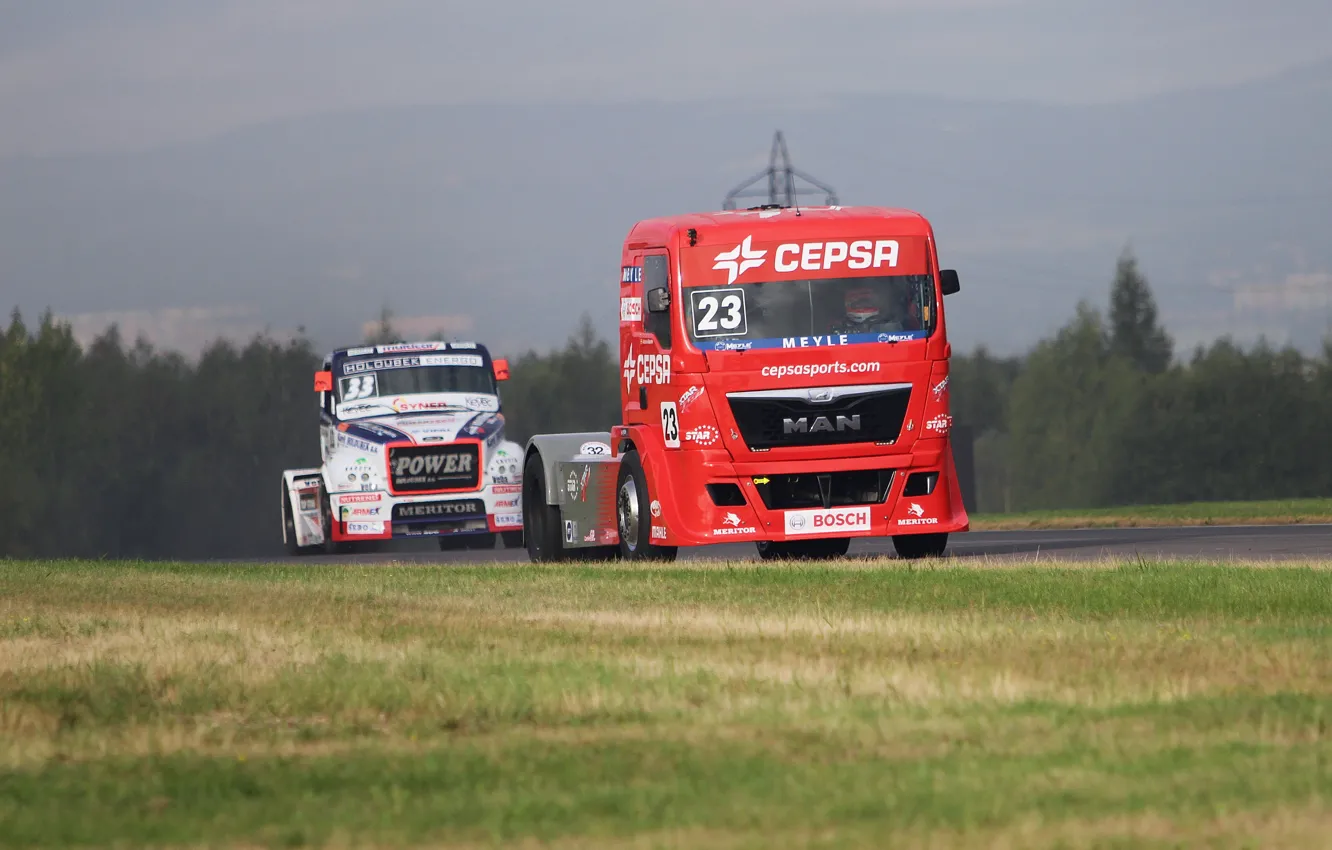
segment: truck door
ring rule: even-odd
[[[327,462],[330,456],[336,448],[336,421],[334,415],[336,408],[336,376],[333,385],[334,389],[319,392],[320,411],[321,462]],[[326,360],[321,367],[323,371],[331,371],[331,363]]]
[[[678,423],[674,418],[674,400],[668,389],[671,382],[671,360],[673,316],[678,307],[670,299],[669,259],[666,250],[650,249],[641,256],[642,274],[642,328],[627,335],[628,350],[623,352],[627,394],[625,414],[627,422],[642,424],[662,424],[665,445],[673,448],[679,446]]]

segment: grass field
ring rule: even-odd
[[[1263,524],[1299,524],[1332,523],[1332,499],[1300,499],[1242,502],[1219,502],[1052,511],[1000,514],[972,514],[970,528],[975,531],[996,530],[1052,529]]]
[[[624,566],[224,566],[0,562],[0,845],[263,846],[841,847],[1327,846],[1332,827],[1332,570],[1325,565],[1105,563],[1071,565],[843,563],[815,567],[683,562],[662,569]]]

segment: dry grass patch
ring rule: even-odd
[[[650,643],[656,650],[630,659],[639,675],[702,671],[729,681],[777,684],[829,698],[875,696],[902,703],[1051,701],[1090,706],[1133,700],[1170,701],[1221,692],[1282,692],[1332,693],[1332,656],[1325,642],[1296,640],[1274,644],[1243,641],[1228,623],[1150,624],[1130,620],[1101,623],[1052,622],[964,613],[948,615],[911,614],[754,616],[750,612],[687,609],[656,612],[548,611],[524,615],[524,621],[571,632],[599,645],[621,635]]]
[[[536,840],[584,846],[862,844],[895,829],[893,846],[1079,846],[1119,835],[1151,842],[1162,821],[1195,838],[1233,811],[1249,812],[1258,835],[1299,841],[1310,794],[1332,788],[1332,574],[1323,568],[1101,563],[994,569],[947,561],[924,567],[859,563],[735,569],[723,565],[416,568],[0,564],[0,843],[186,844],[206,838],[241,844],[510,844]],[[98,822],[97,837],[60,815],[62,805]]]
[[[1131,846],[1136,848],[1193,847],[1222,848],[1325,848],[1332,833],[1332,810],[1319,802],[1299,807],[1282,807],[1275,810],[1239,811],[1212,818],[1168,817],[1153,813],[1051,822],[1044,818],[1027,818],[1018,823],[996,829],[961,832],[933,831],[923,835],[894,836],[893,847],[941,849],[983,847],[992,850],[1030,850],[1055,847],[1067,850],[1113,846]]]

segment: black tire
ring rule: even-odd
[[[437,543],[439,550],[449,552],[462,550],[467,547],[466,535],[452,534],[442,534],[437,536]]]
[[[653,545],[650,540],[651,528],[650,504],[651,497],[647,487],[646,476],[636,450],[630,449],[622,458],[616,484],[616,517],[620,540],[618,549],[620,557],[627,560],[673,561],[677,555],[678,547]]]
[[[793,559],[798,560],[824,560],[844,557],[849,549],[850,538],[824,538],[820,539],[777,541],[755,541],[761,559],[766,560]]]
[[[948,533],[931,533],[929,534],[899,535],[893,537],[894,548],[900,557],[906,559],[933,558],[941,557],[945,550],[948,538]]]
[[[510,549],[518,549],[524,547],[524,540],[522,531],[507,531],[505,532],[500,532],[500,536],[503,548]]]
[[[563,533],[559,506],[548,505],[546,501],[546,488],[544,470],[540,456],[533,452],[527,459],[524,466],[522,500],[525,544],[530,560],[534,562],[553,562],[567,559],[569,553],[563,549]]]
[[[496,544],[497,536],[494,532],[485,532],[487,533],[461,535],[464,547],[469,550],[493,550]]]
[[[801,541],[807,544],[803,551],[801,556],[813,559],[833,559],[845,557],[849,550],[851,538],[827,538],[807,541]]]

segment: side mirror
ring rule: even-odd
[[[667,312],[670,302],[670,295],[668,290],[664,287],[658,287],[646,292],[646,298],[647,308],[650,313],[658,313]]]
[[[942,295],[946,296],[960,292],[960,283],[957,271],[950,269],[941,269],[939,272]]]
[[[506,381],[510,379],[509,367],[507,359],[500,358],[492,360],[493,369],[495,376],[498,381]]]
[[[324,392],[333,390],[333,377],[331,371],[317,371],[314,377],[314,392]]]

